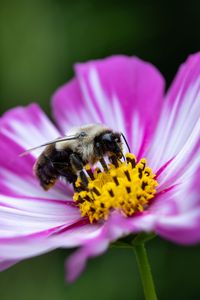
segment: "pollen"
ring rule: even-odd
[[[77,179],[76,184],[76,191],[73,198],[80,210],[82,217],[88,217],[91,224],[92,223],[108,219],[111,213],[115,210],[119,211],[122,214],[127,217],[133,216],[135,213],[144,211],[148,208],[151,199],[155,196],[156,188],[158,184],[153,173],[151,168],[147,166],[146,159],[142,158],[139,162],[136,161],[136,157],[130,153],[126,153],[125,161],[117,160],[118,161],[111,159],[112,163],[107,165],[107,170],[103,171],[99,168],[92,169],[88,164],[85,168],[85,172],[87,173],[88,183],[87,187],[83,186],[80,178]]]

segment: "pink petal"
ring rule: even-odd
[[[51,140],[60,135],[58,131],[48,119],[38,106],[33,104],[25,108],[21,107],[11,110],[4,114],[2,118],[0,118],[0,152],[4,154],[0,158],[0,193],[8,195],[23,195],[57,199],[66,199],[66,194],[72,196],[72,192],[68,185],[62,186],[60,183],[47,194],[40,186],[33,173],[32,169],[35,162],[35,157],[44,149],[34,152],[32,152],[28,155],[22,157],[18,156],[27,149]]]
[[[159,72],[152,65],[134,57],[131,58],[123,56],[116,56],[101,60],[93,61],[83,64],[78,64],[76,67],[77,78],[60,88],[53,96],[53,111],[58,123],[65,133],[71,126],[78,125],[85,123],[103,123],[116,130],[121,131],[126,135],[134,153],[140,156],[151,137],[156,125],[163,99],[163,79]]]
[[[81,232],[80,227],[85,226],[85,224],[75,225],[79,223],[81,218],[79,210],[75,207],[73,207],[71,201],[63,201],[32,198],[8,197],[0,195],[0,252],[2,257],[6,260],[22,259],[43,253],[64,245],[64,242],[67,247],[70,247],[80,245],[82,240],[88,236],[86,230],[85,235],[83,230],[81,236],[76,234],[76,231]],[[66,238],[62,233],[63,229],[69,232]],[[91,230],[96,230],[96,228],[91,228]],[[63,236],[63,240],[59,237]]]
[[[22,211],[6,207],[4,210],[0,207],[1,222],[0,239],[0,251],[1,255],[0,268],[4,269],[17,261],[32,257],[60,247],[76,247],[84,244],[87,239],[95,237],[101,229],[101,226],[88,224],[88,220],[77,218],[76,214],[80,216],[80,212],[76,209],[70,211],[69,207],[63,204],[60,208],[55,206],[50,208],[48,204],[46,208],[44,203],[44,208],[49,212],[45,215],[44,209],[40,215],[34,208],[31,214],[28,210]]]
[[[91,122],[91,117],[94,124],[96,122],[89,110],[85,105],[83,96],[77,78],[75,78],[69,82],[58,89],[53,96],[53,100],[52,104],[53,108],[53,114],[56,120],[59,127],[63,133],[66,133],[69,129],[75,125],[87,124],[87,123]]]
[[[11,237],[22,236],[35,233],[53,228],[57,228],[59,226],[68,226],[74,223],[80,219],[80,214],[79,210],[71,205],[71,201],[64,201],[41,199],[36,198],[20,197],[9,197],[4,195],[0,195],[0,237]]]
[[[32,104],[26,107],[19,107],[10,110],[3,115],[0,119],[0,132],[14,141],[19,145],[25,150],[35,146],[37,146],[43,143],[58,137],[60,134],[58,130],[54,126],[42,111],[39,106],[35,104]],[[37,151],[31,153],[36,156]]]
[[[88,238],[94,238],[98,235],[101,230],[101,226],[93,225],[87,223],[82,222],[82,220],[79,220],[73,224],[69,226],[58,226],[47,230],[39,231],[36,233],[22,236],[18,236],[11,238],[0,238],[0,250],[1,256],[5,261],[12,260],[20,260],[41,254],[50,251],[59,247],[69,248],[70,247],[76,247],[81,245],[85,243]]]
[[[166,198],[159,202],[157,206],[151,208],[155,211],[155,215],[158,215],[155,225],[155,231],[160,235],[175,242],[183,244],[192,244],[196,243],[200,241],[200,187],[199,183],[200,173],[200,166],[196,170],[195,174],[191,175],[189,180],[175,187],[170,193],[166,193]],[[169,204],[169,203],[173,203],[174,209],[170,211],[165,210]]]
[[[159,172],[159,189],[164,189],[172,185],[183,181],[195,171],[196,167],[200,162],[199,148],[200,146],[200,53],[197,54],[190,56],[186,63],[182,65],[167,95],[165,102],[157,128],[153,142],[149,150],[146,155],[151,166],[154,170]],[[163,172],[158,171],[163,165],[167,166],[161,171]]]
[[[18,237],[14,239],[0,239],[0,250],[1,254],[0,265],[0,272],[7,268],[19,261],[25,259],[51,251],[59,247],[73,247],[80,246],[81,242],[83,242],[85,234],[85,239],[93,235],[94,237],[96,229],[96,226],[90,226],[90,228],[85,228],[88,226],[79,226],[74,223],[75,231],[70,225],[69,228],[68,233],[65,239],[57,239],[53,235],[60,231],[58,227],[56,232],[56,228],[49,230],[36,233],[38,234],[33,235]],[[59,237],[59,234],[56,236]]]
[[[87,219],[80,219],[79,221],[69,226],[64,227],[59,230],[52,235],[51,236],[51,243],[52,243],[58,247],[68,248],[69,247],[76,247],[82,245],[84,245],[88,240],[96,238],[100,233],[103,229],[103,228],[102,224],[90,224]]]
[[[6,260],[2,259],[2,261],[0,258],[0,271],[3,271],[12,266],[18,262],[17,260]]]
[[[164,218],[164,217],[159,221],[156,227],[156,233],[165,238],[172,241],[177,243],[186,245],[198,243],[200,240],[200,209],[199,209],[195,212],[196,211],[189,212],[178,216],[172,217],[174,216]]]

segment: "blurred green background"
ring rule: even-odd
[[[0,114],[16,105],[28,104],[33,101],[39,102],[45,111],[50,115],[49,99],[54,90],[73,75],[72,67],[75,62],[104,57],[113,53],[133,54],[150,61],[158,67],[164,75],[169,85],[180,63],[184,61],[188,55],[200,49],[200,34],[199,25],[200,1],[120,1],[60,0],[32,1],[28,0],[10,1],[0,0]],[[25,261],[0,274],[0,300],[28,300],[34,299],[43,300],[64,299],[77,300],[81,299],[94,300],[103,299],[107,300],[134,299],[143,299],[142,290],[134,255],[130,250],[124,250],[112,249],[102,256],[90,261],[84,274],[72,285],[67,285],[64,281],[64,259],[71,252],[67,250],[58,250],[48,254]],[[195,300],[200,298],[199,272],[200,268],[200,246],[190,247],[180,247],[157,238],[149,243],[148,247],[159,298],[163,300],[168,299]]]

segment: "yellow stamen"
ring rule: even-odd
[[[118,166],[111,164],[108,165],[108,172],[100,171],[97,167],[93,172],[88,164],[85,169],[89,176],[88,179],[88,186],[86,190],[81,183],[80,177],[77,179],[76,186],[79,192],[75,192],[73,199],[76,201],[83,217],[88,217],[90,222],[91,223],[102,220],[107,220],[112,210],[117,210],[126,216],[131,216],[137,212],[141,212],[147,208],[149,204],[149,200],[153,198],[156,192],[157,181],[155,179],[155,175],[150,168],[146,166],[146,160],[143,158],[137,163],[135,156],[131,153],[127,153],[125,162],[118,162]]]

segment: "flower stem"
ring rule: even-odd
[[[134,244],[134,249],[138,266],[139,268],[141,278],[143,286],[145,298],[145,300],[157,300],[153,279],[150,266],[149,264],[146,250],[143,241],[143,243],[138,243]]]

